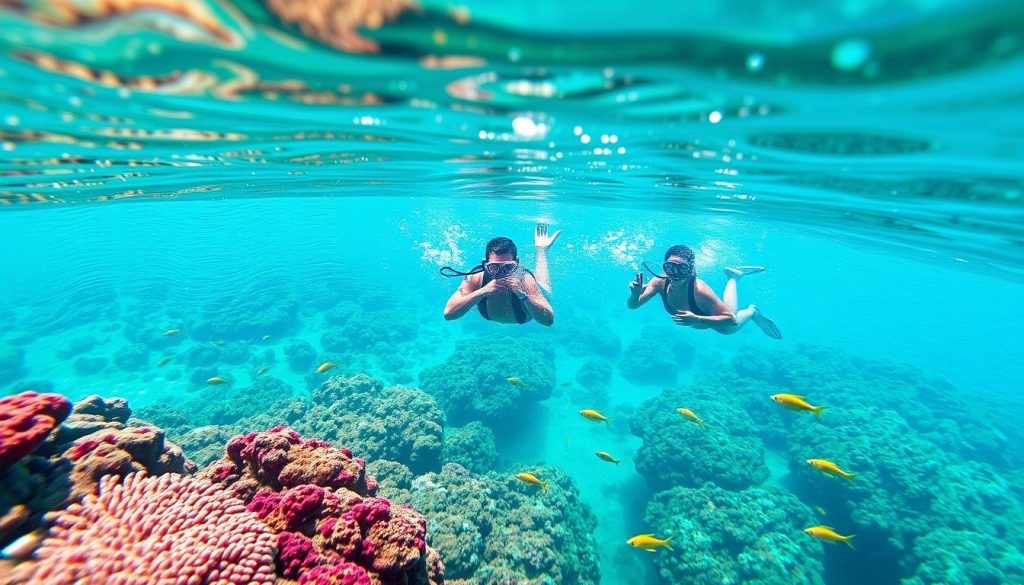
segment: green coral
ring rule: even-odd
[[[443,458],[445,463],[456,463],[473,472],[480,473],[495,470],[498,463],[498,456],[493,432],[481,423],[474,421],[463,426],[449,429],[445,440]]]
[[[435,397],[452,423],[457,424],[478,420],[490,425],[506,423],[524,413],[530,404],[548,398],[555,383],[554,352],[540,341],[502,336],[477,337],[458,343],[454,352],[444,363],[425,370],[420,375],[421,387]],[[514,385],[508,381],[509,376],[520,379],[524,385]]]
[[[914,541],[913,552],[907,564],[914,567],[913,576],[902,581],[903,585],[929,585],[937,583],[948,585],[1000,585],[1006,583],[1024,583],[1024,555],[1020,550],[995,537],[972,532],[941,528],[918,538]]]
[[[782,491],[756,488],[734,491],[707,485],[700,488],[679,487],[658,493],[648,505],[645,517],[651,531],[660,538],[671,538],[672,550],[660,550],[652,556],[660,582],[700,585],[743,584],[760,585],[823,584],[823,546],[802,532],[803,528],[815,524],[813,513],[793,495]]]
[[[520,481],[511,474],[492,473],[477,475],[456,464],[446,464],[439,473],[429,473],[415,478],[408,489],[389,488],[390,483],[382,479],[380,494],[392,500],[410,504],[428,518],[428,542],[444,558],[446,583],[453,585],[467,585],[479,583],[515,583],[519,585],[546,585],[556,583],[594,585],[600,581],[593,531],[596,526],[596,517],[582,500],[572,479],[555,467],[538,467],[530,470],[549,484],[547,490]]]
[[[668,388],[656,397],[645,402],[630,418],[630,431],[644,440],[635,458],[636,469],[656,491],[676,486],[698,487],[708,482],[730,489],[740,489],[762,483],[770,476],[765,460],[765,449],[760,439],[750,433],[754,426],[747,414],[721,398],[701,397],[701,388]],[[675,410],[681,407],[689,408],[705,420],[706,426],[701,426],[685,418]]]

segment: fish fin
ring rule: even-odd
[[[828,408],[827,406],[821,406],[813,408],[813,410],[817,416],[818,417],[820,418],[821,416],[822,411]]]
[[[844,538],[844,543],[851,548],[851,549],[856,550],[855,548],[850,541],[850,540],[856,536],[857,535],[849,535]]]
[[[843,476],[849,481],[853,481],[853,478],[858,474],[854,473],[847,473]]]
[[[645,537],[653,537],[655,536],[654,533],[649,533],[651,534],[644,534],[638,536]]]
[[[542,489],[547,490],[548,488],[548,482],[541,482]]]
[[[644,550],[647,552],[651,553],[655,553],[656,551],[656,549],[652,548],[646,548],[642,550]]]
[[[665,548],[666,548],[671,551],[674,551],[670,544],[673,537],[671,536],[665,540]]]
[[[833,527],[822,525],[821,524],[821,528],[824,528],[828,530],[835,531],[835,528]]]
[[[620,468],[620,465],[621,461],[614,461],[615,465],[616,463],[617,468]]]
[[[613,420],[609,418],[605,418],[604,422],[608,425],[610,425],[612,421]]]

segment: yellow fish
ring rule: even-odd
[[[595,452],[596,456],[605,461],[613,463],[618,467],[622,461],[616,460],[613,456],[606,452],[600,451],[602,452]]]
[[[824,459],[809,459],[805,461],[813,467],[827,475],[844,478],[852,481],[856,474],[844,471],[839,466],[832,462]]]
[[[262,338],[263,341],[267,341],[271,338],[270,337],[269,335],[266,335],[262,336]]]
[[[219,376],[215,376],[208,379],[207,382],[208,384],[215,385],[227,384],[228,382],[227,380]]]
[[[259,368],[256,373],[256,376],[260,376],[264,374],[269,371],[272,367],[273,366],[266,366]]]
[[[625,542],[631,546],[651,552],[655,552],[657,548],[666,548],[669,550],[673,550],[670,544],[672,537],[663,540],[655,537],[654,534],[643,534],[632,537]]]
[[[221,339],[222,340],[217,340],[216,339],[215,344],[222,347],[226,345],[226,341]]]
[[[795,411],[811,411],[820,417],[822,411],[829,407],[823,406],[814,406],[805,401],[805,397],[798,395],[781,393],[770,396],[775,401],[787,409]]]
[[[822,541],[832,543],[844,543],[853,548],[853,546],[850,541],[855,535],[844,536],[835,532],[833,528],[821,525],[804,528],[804,532]]]
[[[162,367],[169,363],[172,359],[169,357],[165,357],[161,359],[156,363],[156,367]]]
[[[524,388],[529,385],[518,377],[508,377],[506,379],[508,383],[512,385],[520,388]]]
[[[324,362],[316,369],[316,373],[320,374],[337,367],[337,364],[332,362]]]
[[[534,474],[527,472],[523,472],[515,475],[515,477],[524,482],[536,485],[540,485],[546,491],[548,483],[540,481]]]
[[[583,410],[579,411],[579,414],[591,421],[600,422],[610,423],[612,420],[607,418],[597,410],[587,409]]]
[[[169,329],[169,330],[164,331],[163,336],[172,336],[177,334],[181,332],[183,330],[179,329]]]
[[[819,505],[815,505],[813,508],[816,513],[821,516],[825,516],[826,515],[826,511],[823,507]]]
[[[692,410],[685,408],[677,408],[676,410],[682,415],[686,418],[697,423],[704,428],[705,424],[704,421],[699,418]]]

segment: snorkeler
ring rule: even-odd
[[[718,298],[710,286],[696,276],[693,251],[686,246],[676,245],[666,250],[663,268],[665,275],[651,274],[655,276],[645,287],[641,271],[629,285],[631,291],[626,305],[631,309],[636,309],[656,295],[660,295],[664,306],[677,324],[698,329],[712,329],[722,334],[732,334],[740,330],[751,319],[765,334],[774,339],[783,339],[778,327],[753,304],[743,309],[738,309],[738,280],[743,276],[764,271],[764,267],[754,266],[729,267],[725,269],[728,280],[723,294],[724,302]]]
[[[485,258],[482,263],[468,272],[460,272],[446,266],[441,269],[442,276],[467,276],[447,302],[444,311],[445,320],[459,319],[476,306],[484,319],[505,323],[525,323],[532,319],[543,325],[549,326],[553,324],[553,310],[547,297],[552,293],[546,251],[560,235],[560,230],[549,237],[546,224],[538,224],[535,231],[536,259],[535,273],[521,267],[515,243],[510,238],[498,237],[490,240],[485,249]]]

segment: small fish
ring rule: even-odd
[[[820,471],[824,474],[836,477],[842,477],[851,481],[857,474],[844,471],[837,465],[829,460],[821,459],[809,459],[805,461],[811,466]]]
[[[835,532],[833,528],[821,525],[804,528],[804,532],[822,541],[832,543],[844,543],[853,548],[853,546],[850,541],[856,535],[850,535],[844,536]]]
[[[826,511],[823,507],[819,505],[815,505],[813,508],[816,513],[820,516],[824,516],[826,515]]]
[[[506,379],[508,383],[519,388],[525,388],[529,385],[518,377],[508,377]]]
[[[267,341],[271,338],[270,337],[269,335],[265,335],[261,337],[262,341]]]
[[[571,441],[570,436],[568,433],[566,436],[566,447],[567,449],[570,447]]]
[[[686,418],[697,423],[704,428],[705,424],[704,421],[699,418],[692,410],[685,408],[677,408],[676,410],[682,415]]]
[[[537,478],[534,474],[527,472],[523,472],[515,475],[515,477],[524,482],[536,485],[540,485],[543,489],[547,489],[548,482],[543,482]]]
[[[612,420],[607,418],[597,410],[588,409],[578,411],[580,415],[592,421],[610,423]]]
[[[260,376],[264,374],[269,371],[272,367],[273,366],[264,366],[260,368],[256,371],[256,376]]]
[[[770,396],[770,398],[789,410],[798,411],[812,411],[820,418],[821,412],[828,407],[824,406],[814,406],[805,401],[805,396],[781,393]]]
[[[163,336],[172,336],[178,334],[183,330],[180,329],[167,329],[163,334]]]
[[[616,459],[611,455],[606,452],[600,451],[595,453],[596,456],[605,461],[613,463],[619,468],[621,461]]]
[[[316,373],[320,374],[337,367],[337,364],[332,362],[324,362],[316,368]]]
[[[156,363],[156,367],[162,367],[166,365],[171,361],[171,357],[163,357]]]
[[[228,382],[227,380],[219,376],[213,376],[207,380],[207,383],[213,385],[218,385],[227,384]]]
[[[5,559],[26,559],[30,557],[35,549],[40,545],[45,537],[46,533],[44,529],[40,528],[21,536],[10,543],[0,551],[0,558]]]
[[[218,340],[216,340],[215,343],[218,346],[222,347],[226,345],[226,341],[222,339]]]
[[[669,550],[673,550],[670,544],[672,537],[663,540],[655,537],[654,534],[643,534],[632,537],[625,542],[636,548],[642,549],[648,552],[655,552],[657,548],[666,548]]]
[[[573,385],[573,382],[571,381],[566,381],[561,384],[562,387],[568,387]]]

